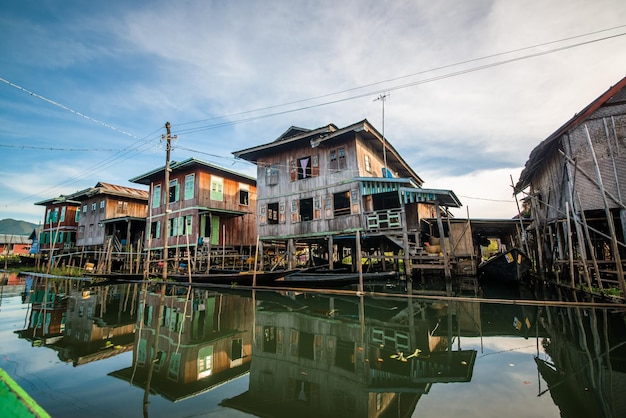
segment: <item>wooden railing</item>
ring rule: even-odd
[[[365,223],[365,228],[369,231],[396,229],[402,229],[403,226],[402,209],[385,209],[387,210],[382,210],[364,213]]]

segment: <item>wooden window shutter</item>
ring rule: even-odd
[[[316,154],[311,156],[312,160],[311,176],[314,177],[319,176],[319,156],[320,155]]]
[[[291,160],[289,164],[290,170],[290,181],[296,181],[298,178],[298,173],[297,164],[296,160]]]

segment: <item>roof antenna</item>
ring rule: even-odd
[[[385,101],[390,95],[389,93],[385,93],[378,96],[374,101],[380,100],[382,103],[382,129],[383,151],[383,160],[384,164],[383,177],[389,177],[389,171],[387,167],[386,149],[385,130]]]

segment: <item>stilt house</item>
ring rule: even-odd
[[[169,185],[164,187],[164,166],[131,179],[131,182],[150,186],[150,203],[147,220],[147,228],[150,233],[146,240],[146,246],[153,252],[161,252],[167,247],[168,251],[181,256],[189,251],[197,264],[195,270],[199,270],[201,265],[205,268],[211,263],[227,264],[231,267],[242,262],[241,253],[249,252],[256,239],[256,180],[249,176],[206,162],[193,158],[170,164]],[[166,193],[170,195],[166,203]],[[215,255],[214,259],[209,258],[211,254]]]
[[[420,223],[421,218],[439,218],[438,236],[444,236],[439,207],[459,207],[460,202],[452,191],[426,189],[422,188],[423,181],[392,146],[366,119],[343,128],[331,124],[315,129],[292,127],[272,142],[235,152],[234,156],[253,162],[258,166],[257,173],[258,194],[257,207],[260,254],[266,267],[274,268],[281,263],[290,268],[319,260],[333,268],[342,263],[352,263],[352,269],[356,272],[355,254],[361,254],[369,259],[367,267],[388,270],[396,268],[399,260],[403,260],[408,272],[412,266],[424,265],[419,261],[423,248],[424,231]],[[428,257],[432,262],[437,257]]]
[[[76,242],[77,247],[92,249],[101,249],[105,246],[109,246],[116,252],[126,251],[132,245],[135,250],[141,246],[145,231],[145,221],[147,213],[148,191],[101,182],[99,182],[93,187],[72,194],[73,200],[79,201],[81,205]]]
[[[569,282],[573,287],[584,284],[589,288],[619,287],[624,295],[624,267],[622,261],[625,257],[626,213],[626,77],[601,95],[540,143],[531,153],[515,187],[515,193],[523,193],[532,213],[533,223],[530,232],[537,264],[541,274],[552,274]]]
[[[49,199],[34,203],[37,205],[45,207],[45,215],[44,222],[41,228],[38,239],[40,251],[44,252],[73,249],[76,244],[76,236],[78,228],[78,223],[80,215],[80,202],[74,200],[72,196],[62,195],[58,197]]]

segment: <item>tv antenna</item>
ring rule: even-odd
[[[383,151],[383,156],[384,170],[383,177],[388,177],[388,173],[389,171],[387,167],[386,149],[385,128],[385,101],[390,95],[389,93],[385,93],[378,96],[374,101],[381,101],[382,105],[382,129]]]

